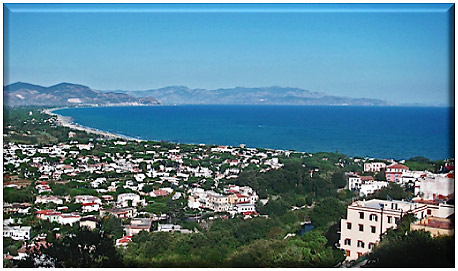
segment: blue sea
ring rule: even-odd
[[[185,106],[106,107],[58,109],[55,113],[72,118],[76,124],[140,139],[181,143],[211,144],[237,146],[244,143],[249,147],[255,147],[308,152],[339,152],[350,156],[383,158],[406,159],[417,156],[422,156],[435,160],[454,157],[454,121],[453,108],[423,107],[367,107],[345,106],[282,106],[216,105],[191,105]]]

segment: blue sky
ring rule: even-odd
[[[77,83],[104,90],[141,90],[176,85],[210,89],[240,86],[251,87],[274,86],[297,87],[339,96],[378,98],[397,103],[421,103],[433,105],[449,104],[451,84],[449,74],[450,66],[449,41],[449,13],[452,4],[304,4],[282,5],[278,4],[228,5],[216,4],[212,5],[100,4],[6,4],[4,20],[4,85],[20,81],[47,86],[62,82]]]

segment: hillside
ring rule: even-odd
[[[53,86],[47,87],[25,83],[18,82],[7,86],[3,90],[4,104],[10,106],[26,106],[30,105],[47,106],[70,106],[93,105],[99,106],[106,105],[156,105],[160,103],[154,97],[144,97],[138,98],[124,93],[104,92],[98,91],[82,85],[66,83],[61,83]]]

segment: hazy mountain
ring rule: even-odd
[[[25,83],[19,82],[4,87],[3,92],[4,104],[12,106],[30,105],[53,106],[66,106],[89,105],[154,105],[159,103],[155,98],[146,96],[140,98],[124,93],[104,92],[98,91],[82,85],[66,83],[61,83],[53,86],[47,87]]]
[[[98,91],[82,85],[66,83],[62,83],[48,87],[19,82],[4,87],[4,103],[11,106],[28,105],[59,106],[98,105],[145,105],[166,104],[170,105],[179,104],[259,104],[272,105],[349,105],[380,106],[389,105],[386,101],[375,99],[332,96],[317,92],[296,88],[280,87],[276,86],[270,87],[249,88],[241,87],[210,90],[202,89],[191,89],[184,86],[172,86],[163,88],[141,91],[127,91],[123,90],[107,91]]]
[[[192,89],[182,86],[171,86],[163,88],[141,91],[124,91],[118,90],[112,92],[127,93],[139,97],[152,96],[159,100],[161,104],[246,104],[291,105],[363,105],[368,106],[375,105],[380,106],[389,105],[388,102],[378,99],[358,98],[354,98],[335,96],[330,96],[323,93],[296,88],[279,87],[277,86],[272,87],[250,88],[239,87],[233,88],[211,90],[201,89]]]

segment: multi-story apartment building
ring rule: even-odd
[[[346,187],[350,190],[353,191],[358,190],[360,189],[361,181],[360,176],[356,174],[352,173],[347,173],[346,171],[345,175],[347,183]]]
[[[208,201],[211,209],[212,209],[217,212],[224,212],[228,211],[230,207],[231,207],[229,203],[229,199],[228,195],[222,195],[214,193],[208,195]]]
[[[399,164],[395,164],[388,166],[386,169],[385,176],[387,181],[389,181],[400,182],[401,180],[402,175],[409,170],[409,168],[403,165]]]
[[[364,171],[367,172],[377,172],[381,171],[381,170],[386,168],[386,164],[382,162],[373,162],[369,163],[364,163]]]
[[[345,250],[347,260],[354,260],[371,251],[374,246],[380,239],[381,234],[385,233],[390,228],[396,228],[400,220],[405,214],[412,213],[420,219],[427,215],[427,205],[418,203],[399,201],[378,200],[374,199],[369,201],[357,201],[347,207],[347,218],[341,220],[341,229],[340,248]]]

